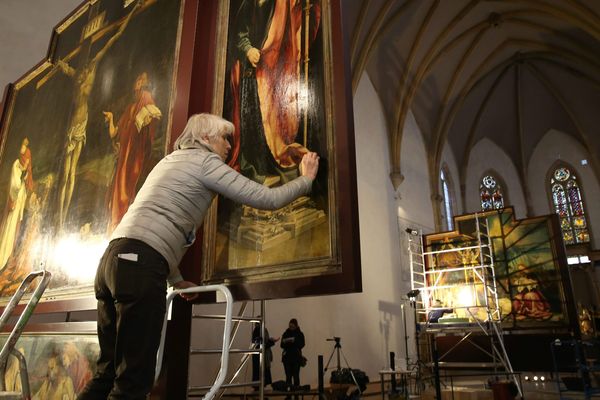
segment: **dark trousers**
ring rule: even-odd
[[[300,381],[299,377],[300,369],[300,363],[296,360],[283,360],[283,362],[286,378],[286,384],[289,386],[296,387],[300,386]]]
[[[260,381],[260,355],[256,354],[252,354],[252,381]],[[272,383],[272,377],[270,367],[267,365],[265,365],[264,380],[264,386],[268,385]],[[254,388],[258,389],[258,385]]]
[[[79,396],[78,400],[90,400],[145,399],[152,388],[156,363],[156,358],[166,306],[166,279],[169,270],[167,261],[155,250],[141,241],[123,238],[111,241],[100,262],[95,279],[95,292],[98,303],[98,333],[100,352],[96,374]]]

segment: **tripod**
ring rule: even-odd
[[[416,296],[414,292],[412,292],[412,297],[409,292],[409,299],[411,308],[413,308],[415,328],[416,353],[417,359],[413,367],[416,371],[416,378],[415,389],[420,393],[424,388],[423,370],[429,370],[429,367],[421,359],[419,337],[421,328],[418,320]],[[441,400],[441,384],[439,370],[439,354],[438,352],[436,339],[435,336],[430,344],[433,360],[433,380],[436,390],[436,399]],[[429,324],[429,315],[427,324]]]
[[[351,376],[354,383],[358,389],[359,393],[362,394],[362,391],[353,372],[353,371],[348,362],[342,350],[341,341],[341,337],[334,337],[326,339],[328,341],[335,341],[334,347],[329,357],[326,365],[323,371],[326,372],[328,369],[334,355],[335,353],[337,362],[336,365],[336,370],[341,372],[341,358],[343,357],[345,363],[349,371]]]
[[[420,337],[419,339],[421,328],[418,320],[417,307],[416,294],[410,295],[409,292],[408,301],[413,312],[416,352],[416,360],[412,363],[408,355],[408,347],[406,352],[407,362],[407,368],[416,373],[415,380],[415,389],[417,393],[423,392],[425,383],[423,381],[423,372],[429,370],[429,366],[421,360]],[[408,336],[406,333],[406,319],[404,320],[405,328],[405,340],[408,341]]]

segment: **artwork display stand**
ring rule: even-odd
[[[423,332],[431,336],[431,350],[437,368],[437,363],[460,344],[470,339],[473,334],[484,333],[490,340],[490,352],[471,341],[477,348],[490,356],[495,375],[499,372],[497,367],[501,366],[514,382],[522,397],[522,390],[516,378],[504,344],[504,335],[501,324],[501,317],[494,265],[494,254],[487,219],[476,213],[474,217],[475,225],[475,244],[431,251],[425,251],[421,232],[408,232],[408,248],[410,261],[411,287],[417,314],[417,323]],[[452,306],[453,310],[461,309],[469,316],[468,320],[456,318],[456,322],[448,321],[444,323],[430,322],[430,313],[449,309],[434,303],[439,292],[460,287],[467,293],[467,299],[460,304]],[[465,254],[465,251],[475,255],[477,261],[451,268],[437,268],[434,261],[435,257],[445,253]],[[442,355],[437,354],[436,337],[451,332],[463,334],[462,339]],[[445,276],[450,273],[462,273],[469,278],[470,283],[445,283]]]

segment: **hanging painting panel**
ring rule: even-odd
[[[344,246],[356,245],[357,233],[342,230],[343,220],[349,228],[357,220],[355,210],[341,208],[338,202],[340,192],[347,193],[349,202],[355,196],[353,140],[352,124],[347,122],[351,114],[345,101],[348,95],[340,33],[339,2],[323,0],[284,0],[250,1],[233,0],[219,2],[219,9],[216,56],[217,60],[213,111],[232,121],[236,127],[228,164],[250,179],[269,187],[277,187],[299,176],[299,162],[307,151],[317,152],[320,157],[320,168],[311,193],[276,211],[258,210],[218,197],[205,224],[204,275],[205,282],[225,282],[236,284],[279,281],[299,278],[331,276],[347,273],[357,274],[352,269],[360,267],[357,259],[341,260]],[[345,289],[335,289],[331,285],[330,292],[356,290],[358,283],[350,282]],[[314,285],[314,293],[326,293],[328,289]],[[348,174],[340,179],[339,172],[342,168]]]
[[[80,334],[25,334],[21,336],[15,348],[25,357],[31,394],[33,399],[75,399],[83,390],[94,374],[99,353],[99,347],[96,335]],[[11,355],[8,359],[4,377],[5,390],[21,392],[22,388],[18,359]],[[6,339],[5,334],[0,340],[2,346]]]
[[[2,130],[2,149],[0,159],[0,296],[10,296],[28,272],[42,267],[51,271],[53,276],[48,294],[53,296],[90,294],[97,264],[112,231],[120,220],[150,170],[165,153],[172,115],[181,20],[182,0],[99,0],[85,2],[55,29],[47,59],[14,84],[7,102]]]

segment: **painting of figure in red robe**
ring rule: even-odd
[[[294,274],[292,263],[313,262],[331,258],[334,250],[331,238],[333,228],[331,186],[333,169],[331,164],[332,128],[325,117],[329,106],[327,95],[328,80],[327,67],[330,57],[328,51],[328,3],[317,0],[233,0],[228,4],[227,31],[223,95],[223,116],[233,122],[235,127],[228,164],[250,179],[269,187],[277,187],[299,176],[299,164],[306,151],[316,151],[321,158],[321,168],[310,196],[303,197],[283,209],[275,211],[262,211],[220,199],[218,206],[215,253],[215,274],[234,272],[241,276],[263,275],[269,271],[280,273],[284,264],[288,274]],[[301,274],[308,273],[304,264]]]
[[[48,31],[48,39],[53,38],[48,59],[16,81],[11,95],[6,102],[3,123],[1,127],[0,182],[0,297],[10,296],[30,271],[43,267],[53,272],[48,294],[92,293],[92,285],[99,259],[114,229],[132,202],[150,170],[165,154],[172,112],[182,9],[182,0],[91,0],[83,2],[64,22],[58,21],[54,33]]]

